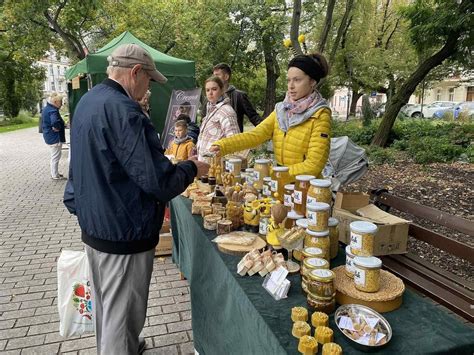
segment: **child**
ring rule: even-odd
[[[174,127],[175,136],[174,140],[170,144],[168,148],[165,152],[166,155],[171,155],[175,157],[175,159],[179,161],[186,160],[191,156],[191,152],[194,148],[194,144],[192,140],[187,133],[187,125],[185,121],[179,121],[175,122],[175,129]]]

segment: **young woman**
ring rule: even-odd
[[[252,148],[260,145],[266,141],[272,139],[275,155],[278,165],[289,167],[289,173],[293,176],[305,174],[319,176],[325,165],[328,158],[330,146],[330,128],[331,112],[326,102],[316,89],[317,83],[328,74],[328,65],[326,59],[321,54],[311,54],[294,57],[288,65],[287,78],[287,92],[284,101],[276,104],[275,109],[267,118],[251,131],[216,141],[210,149],[210,151],[226,155],[240,150]]]
[[[199,160],[204,160],[203,154],[209,151],[209,149],[213,143],[217,140],[240,133],[235,112],[229,103],[229,99],[224,96],[224,85],[221,79],[215,76],[213,76],[205,81],[205,88],[206,96],[208,101],[206,115],[201,122],[200,132],[197,143],[197,154]]]

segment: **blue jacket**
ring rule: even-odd
[[[64,202],[69,211],[77,216],[82,232],[82,241],[94,249],[104,252],[115,254],[131,254],[150,250],[157,245],[166,203],[184,191],[193,180],[197,172],[196,166],[191,160],[174,165],[165,157],[156,132],[150,121],[143,113],[138,103],[130,99],[121,85],[111,79],[107,79],[83,96],[76,107],[71,132],[71,156],[69,177],[64,194]]]
[[[55,144],[61,142],[65,142],[65,124],[63,120],[60,115],[58,108],[49,103],[47,103],[42,112],[42,118],[41,116],[43,136],[46,144]],[[53,131],[53,127],[59,130],[58,132]]]

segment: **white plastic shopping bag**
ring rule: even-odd
[[[91,287],[90,280],[89,267],[86,253],[83,251],[75,251],[63,250],[58,260],[57,270],[58,276],[58,308],[60,319],[60,335],[66,337],[83,334],[87,332],[93,332],[94,328],[92,317]]]

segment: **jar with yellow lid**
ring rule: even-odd
[[[324,259],[328,261],[331,259],[329,258],[330,252],[330,245],[329,230],[318,232],[313,231],[308,228],[306,232],[304,243],[304,247],[315,247],[319,248],[323,251],[324,255]]]
[[[302,251],[304,247],[304,238],[299,245],[293,250],[293,258],[297,260],[298,261],[302,261],[303,257],[302,255]],[[306,230],[308,224],[307,219],[303,218],[296,220],[296,226],[297,226],[305,230]]]
[[[302,252],[302,262],[305,258],[312,257],[323,258],[324,260],[324,253],[322,249],[315,247],[305,247]]]
[[[284,188],[292,179],[289,173],[289,167],[281,166],[276,166],[272,168],[271,179],[271,185],[272,197],[275,197],[281,202],[284,203],[284,194],[285,190]],[[279,194],[277,195],[275,196],[275,194]]]
[[[307,284],[309,293],[316,297],[325,298],[330,298],[335,297],[335,290],[334,281],[335,275],[333,271],[325,269],[313,269],[308,274],[308,280]]]
[[[295,211],[289,211],[286,218],[284,224],[285,229],[290,229],[295,226],[296,226],[296,221],[304,218],[304,216],[296,213]]]
[[[255,182],[254,186],[260,191],[263,187],[263,181],[264,177],[266,177],[270,176],[270,160],[268,159],[256,159],[254,165],[254,170]]]
[[[289,208],[293,208],[293,200],[294,184],[288,184],[284,186],[284,194],[283,201],[284,205],[288,207]]]
[[[309,258],[305,258],[300,269],[300,271],[302,278],[302,283],[301,281],[302,288],[305,293],[308,293],[307,283],[308,281],[308,273],[316,269],[329,269],[329,262],[326,260],[322,258],[311,257]]]
[[[308,190],[307,197],[307,205],[315,202],[323,202],[331,205],[332,199],[331,184],[331,180],[327,179],[312,179],[310,182],[310,186]]]
[[[380,287],[380,270],[382,266],[382,262],[379,258],[375,257],[362,257],[356,256],[353,261],[354,267],[354,279],[355,287],[359,290],[365,292],[377,292]]]
[[[263,178],[262,193],[263,197],[271,197],[271,177],[265,177]]]
[[[354,269],[353,260],[355,256],[351,251],[351,249],[350,245],[347,245],[345,249],[346,254],[345,273],[348,277],[353,278],[354,276]]]
[[[330,240],[330,259],[335,259],[333,258],[337,257],[339,246],[339,222],[336,218],[332,217],[331,216],[328,220],[328,224]]]
[[[296,178],[295,186],[294,190],[293,197],[294,210],[298,213],[304,215],[306,211],[306,205],[307,193],[310,186],[310,181],[315,178],[313,175],[297,175]]]
[[[357,221],[350,223],[350,230],[351,234],[350,243],[352,253],[357,256],[372,256],[374,253],[374,244],[375,234],[377,233],[378,227],[374,224],[370,222],[362,221]]]
[[[309,307],[312,311],[323,312],[328,314],[332,313],[335,309],[336,305],[335,297],[331,297],[327,298],[325,297],[321,298],[314,295],[308,292],[307,297],[307,302]]]
[[[319,232],[324,231],[328,229],[328,225],[329,213],[330,208],[329,204],[318,202],[317,202],[307,205],[306,216],[309,222],[308,227],[310,230]]]

